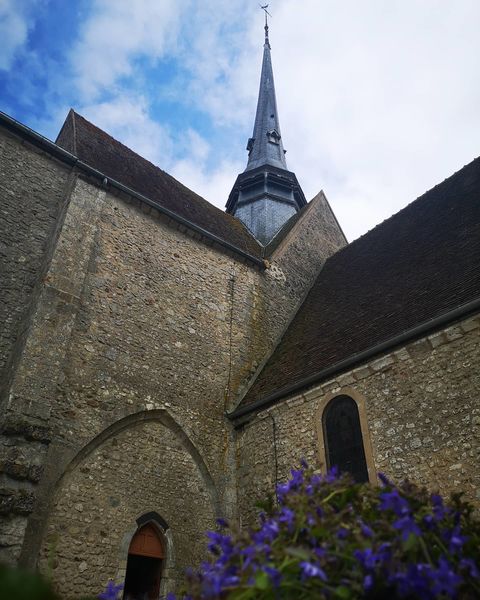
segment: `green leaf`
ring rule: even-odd
[[[407,539],[404,543],[404,548],[406,552],[409,552],[417,548],[418,544],[417,536],[415,534],[411,533],[410,533]]]
[[[311,553],[305,549],[294,547],[288,547],[285,549],[285,553],[291,556],[293,556],[302,560],[307,560],[311,558]]]
[[[255,587],[260,590],[264,590],[268,589],[269,585],[269,579],[268,574],[262,571],[259,571],[256,576],[255,579]]]
[[[233,591],[228,594],[228,600],[249,600],[255,598],[257,594],[256,590],[252,586],[247,589],[242,589],[244,588],[237,589]]]
[[[335,597],[339,598],[342,600],[348,600],[352,597],[350,589],[345,586],[338,586],[335,590]]]

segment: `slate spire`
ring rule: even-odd
[[[255,122],[252,136],[248,141],[247,148],[249,155],[246,170],[250,170],[262,165],[269,164],[283,169],[287,169],[285,154],[281,137],[276,99],[271,56],[271,49],[268,34],[268,24],[265,23],[265,37],[261,75]]]
[[[288,172],[280,129],[274,83],[268,25],[266,20],[265,25],[265,39],[263,49],[263,57],[257,108],[252,136],[247,142],[248,159],[245,171],[238,176],[227,201],[226,210],[242,221],[258,241],[265,246],[270,242],[292,216],[306,204],[306,200],[294,173]]]

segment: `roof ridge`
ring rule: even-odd
[[[411,209],[415,205],[421,201],[423,201],[427,195],[431,195],[438,187],[442,186],[447,182],[454,179],[458,175],[465,169],[473,165],[476,161],[480,161],[480,155],[468,163],[420,195],[410,202],[405,206],[385,219],[357,238],[352,241],[332,255],[328,260],[332,259],[339,254],[356,245],[374,232],[385,226],[388,222]]]
[[[75,120],[76,114],[73,108],[71,108],[70,111],[72,115],[72,119],[73,137],[73,153],[76,157],[77,153],[77,139],[76,126],[76,122]]]

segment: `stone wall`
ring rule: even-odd
[[[4,389],[14,362],[15,350],[19,351],[29,322],[30,312],[35,290],[48,265],[49,256],[61,209],[67,195],[68,169],[48,156],[27,145],[20,145],[17,139],[0,129],[0,324],[0,389]]]
[[[322,453],[323,439],[321,416],[327,400],[342,393],[353,396],[366,416],[364,443],[371,458],[370,473],[383,472],[398,482],[406,478],[447,495],[462,490],[470,501],[480,506],[480,473],[478,466],[480,459],[480,371],[480,316],[476,316],[413,343],[318,385],[305,392],[285,400],[259,414],[237,431],[237,452],[240,513],[245,524],[255,518],[254,501],[272,492],[275,482],[287,478],[289,469],[303,458],[318,468],[325,469]]]
[[[42,552],[41,567],[43,571],[50,570],[62,598],[71,598],[83,595],[95,596],[111,577],[123,582],[129,545],[138,517],[156,510],[168,526],[167,564],[163,571],[162,595],[172,590],[188,566],[199,563],[205,556],[205,536],[201,533],[212,526],[214,515],[208,480],[206,481],[181,437],[160,421],[129,423],[126,428],[110,436],[65,474],[51,514]]]
[[[214,515],[236,515],[235,459],[231,425],[224,413],[235,405],[238,389],[246,383],[270,351],[310,287],[325,259],[345,242],[323,199],[317,199],[271,259],[270,267],[262,271],[234,253],[229,253],[129,196],[120,196],[81,175],[74,180],[63,224],[35,304],[28,337],[12,381],[3,422],[6,443],[13,448],[21,435],[26,447],[17,457],[18,469],[4,480],[4,518],[3,559],[34,566],[43,547],[43,568],[53,532],[59,533],[57,566],[53,575],[58,588],[73,593],[72,580],[80,596],[82,581],[99,590],[112,575],[114,548],[142,511],[156,511],[172,525],[176,556],[195,561],[199,556],[197,543],[204,528],[214,526]],[[175,436],[156,424],[119,434],[116,458],[107,461],[100,489],[96,476],[103,458],[113,452],[111,433],[127,420],[136,423],[158,414],[169,415]],[[145,502],[133,501],[133,491],[145,485]],[[160,479],[144,467],[155,459],[160,469]],[[117,506],[111,511],[104,501],[115,491]],[[18,472],[35,473],[35,481],[20,480]],[[79,559],[76,535],[81,536],[84,559]],[[10,509],[14,502],[23,504],[19,515]],[[189,489],[188,502],[185,493],[187,479],[197,483]],[[210,484],[208,498],[201,490],[207,480]],[[99,544],[100,531],[110,534]],[[193,510],[197,503],[201,514],[197,517]],[[153,486],[159,486],[156,500]],[[173,510],[178,500],[178,516]]]
[[[62,213],[68,201],[72,180],[70,169],[27,143],[20,144],[18,139],[2,129],[0,136],[0,415],[4,415],[9,388],[27,336],[44,275],[47,271],[58,231],[62,222]],[[18,557],[21,539],[26,525],[26,516],[31,512],[34,500],[31,490],[38,482],[42,473],[41,458],[44,447],[45,431],[26,416],[20,417],[7,425],[0,416],[0,473],[2,483],[0,487],[0,561],[12,557]]]

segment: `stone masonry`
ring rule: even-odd
[[[377,358],[352,370],[338,375],[259,413],[237,430],[237,458],[240,514],[243,523],[251,522],[255,515],[254,502],[272,493],[275,483],[287,478],[289,469],[304,458],[318,469],[325,469],[320,450],[323,444],[321,423],[324,400],[342,394],[350,395],[365,406],[367,432],[363,440],[367,450],[371,447],[373,463],[368,466],[371,473],[384,472],[398,481],[407,478],[432,490],[438,490],[445,495],[462,490],[473,504],[480,506],[479,440],[480,436],[480,373],[472,366],[480,364],[480,316],[475,316]]]
[[[174,557],[163,585],[174,586],[187,562],[198,561],[205,528],[213,527],[215,516],[236,516],[235,453],[232,425],[225,416],[259,364],[268,355],[307,292],[324,261],[346,242],[322,193],[317,196],[261,269],[129,196],[104,187],[102,180],[89,178],[79,169],[70,169],[15,136],[1,133],[3,165],[10,187],[1,191],[14,207],[24,202],[24,210],[10,213],[8,229],[13,232],[19,219],[18,237],[9,241],[9,252],[25,257],[29,237],[42,229],[38,244],[26,258],[28,277],[13,269],[19,282],[8,301],[23,308],[9,325],[2,351],[8,366],[1,426],[2,473],[0,551],[2,560],[34,567],[40,555],[42,568],[51,568],[57,589],[68,597],[103,588],[108,578],[119,576],[129,548],[120,542],[144,512],[155,511],[170,525]],[[22,161],[33,191],[14,169]],[[46,205],[36,210],[37,195]]]

